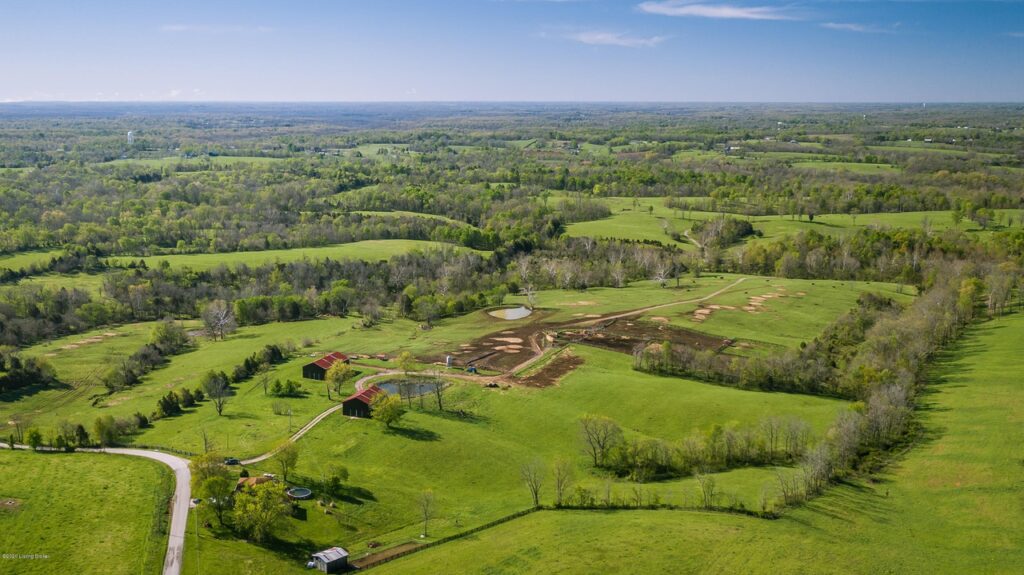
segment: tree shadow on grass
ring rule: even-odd
[[[477,424],[483,423],[487,423],[492,419],[486,416],[463,410],[446,410],[444,411],[430,410],[418,412],[437,418],[446,420]]]
[[[385,433],[419,441],[438,441],[441,435],[431,430],[421,428],[399,427],[386,428]]]
[[[56,381],[48,384],[34,384],[1,393],[0,394],[0,403],[12,403],[40,392],[50,390],[70,390],[74,387],[64,382]]]
[[[219,417],[223,417],[230,420],[248,420],[261,419],[253,414],[247,413],[235,413],[226,411]]]
[[[346,485],[333,495],[338,499],[346,503],[357,505],[362,505],[369,501],[376,502],[377,500],[373,492],[363,487],[350,485]]]
[[[283,558],[293,561],[304,563],[309,560],[312,553],[320,550],[320,546],[308,538],[302,537],[295,541],[290,541],[279,539],[275,537],[259,545],[261,547]]]

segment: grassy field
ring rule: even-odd
[[[45,250],[21,252],[10,254],[0,254],[0,268],[4,268],[14,270],[19,270],[35,264],[47,264],[51,258],[64,253],[60,248],[53,250]]]
[[[768,415],[793,415],[807,420],[818,435],[846,404],[840,401],[806,396],[752,392],[631,372],[629,356],[587,347],[573,348],[585,363],[555,387],[543,389],[510,388],[497,391],[462,382],[447,392],[448,414],[432,410],[410,412],[397,430],[389,431],[375,421],[330,417],[301,440],[300,476],[317,477],[325,465],[338,462],[349,468],[351,492],[332,515],[324,515],[311,503],[305,520],[291,520],[281,543],[259,560],[264,569],[283,569],[290,557],[286,551],[300,546],[312,548],[341,543],[355,553],[365,553],[367,540],[391,545],[415,539],[419,532],[415,500],[422,489],[434,489],[438,512],[430,534],[436,538],[529,507],[529,497],[518,475],[520,465],[538,456],[548,463],[564,456],[575,466],[578,483],[597,490],[606,479],[592,472],[580,450],[576,418],[586,413],[604,413],[618,420],[629,434],[677,440],[695,429],[705,430],[715,423],[753,423]],[[741,469],[719,475],[724,492],[754,507],[764,486],[774,481],[774,469]],[[214,540],[208,531],[202,541],[204,571],[219,571],[243,557],[258,557],[252,547],[236,541]],[[673,503],[693,502],[697,492],[692,479],[646,485],[643,489]],[[625,496],[634,484],[612,479],[613,493]],[[252,472],[275,471],[272,464],[253,468]]]
[[[604,219],[571,224],[567,228],[567,235],[575,237],[613,238],[656,241],[690,251],[696,247],[690,242],[675,242],[664,230],[682,232],[690,229],[695,222],[719,217],[722,213],[696,210],[675,210],[665,207],[665,198],[641,198],[612,197],[599,199],[612,210],[612,216]],[[951,211],[919,211],[913,212],[851,214],[823,214],[815,216],[814,221],[789,215],[756,216],[728,215],[751,221],[755,229],[762,233],[763,238],[749,238],[747,242],[770,240],[811,230],[830,235],[848,235],[864,227],[921,228],[926,221],[932,230],[939,231],[954,227]],[[1018,221],[1024,212],[1019,209],[1000,209],[995,211],[1003,222]],[[959,229],[975,233],[990,233],[979,228],[975,222],[964,220],[959,225]],[[702,198],[693,202],[707,202]]]
[[[469,226],[470,224],[444,216],[439,215],[397,210],[391,211],[377,211],[361,210],[352,212],[354,213],[371,216],[382,217],[415,217],[431,219],[442,221],[452,224],[462,226]]]
[[[1020,446],[1024,439],[1024,391],[1014,362],[1024,341],[1024,317],[1020,314],[976,327],[957,347],[939,358],[920,413],[924,434],[916,446],[875,479],[835,487],[819,498],[773,522],[733,515],[674,511],[586,512],[540,512],[456,542],[401,559],[378,569],[383,573],[422,573],[456,571],[483,573],[699,572],[704,573],[1019,573],[1024,561],[1024,511],[1020,499]]]
[[[667,323],[732,339],[738,342],[738,351],[750,347],[765,352],[776,351],[778,346],[795,349],[802,342],[808,342],[821,333],[836,318],[854,307],[860,294],[868,292],[878,293],[902,302],[907,302],[912,299],[913,288],[901,288],[897,285],[874,282],[795,280],[791,279],[751,277],[736,288],[699,304],[691,304],[651,311],[646,316]],[[694,314],[700,308],[712,310],[707,314]],[[743,276],[724,275],[728,282]],[[768,297],[761,301],[750,299]]]
[[[314,260],[327,258],[340,259],[386,260],[395,255],[417,250],[448,248],[463,251],[476,251],[483,254],[488,253],[446,243],[429,241],[394,239],[396,240],[371,240],[321,247],[206,254],[181,254],[141,257],[121,257],[109,258],[113,261],[124,263],[131,261],[145,260],[148,266],[153,267],[166,261],[173,267],[189,266],[198,270],[211,269],[222,264],[229,266],[244,264],[252,266],[278,261],[285,262],[306,259]]]
[[[109,575],[160,574],[166,549],[165,505],[173,489],[173,479],[169,470],[158,463],[131,457],[95,454],[52,454],[4,451],[0,451],[0,554],[0,572],[7,574],[48,574],[66,572]],[[34,555],[43,557],[33,559],[11,557],[7,555]],[[13,508],[4,503],[14,501]]]
[[[53,273],[29,277],[19,280],[18,285],[38,285],[56,289],[64,288],[69,290],[74,288],[85,291],[96,297],[101,295],[104,278],[104,274],[92,274],[82,273],[62,274]]]
[[[234,366],[266,344],[310,341],[311,345],[271,371],[271,378],[300,380],[301,366],[309,361],[308,353],[336,350],[351,353],[396,355],[405,350],[424,358],[458,350],[460,345],[490,333],[538,322],[557,322],[585,319],[589,315],[627,311],[647,306],[696,299],[730,286],[742,276],[725,275],[683,279],[681,288],[662,288],[654,282],[638,282],[625,289],[597,288],[582,292],[551,290],[537,293],[539,311],[535,316],[513,321],[496,320],[483,311],[438,321],[433,329],[423,331],[415,321],[388,318],[374,328],[357,328],[358,318],[333,318],[245,327],[220,342],[198,337],[196,349],[171,358],[165,366],[146,375],[141,384],[108,396],[99,379],[108,369],[149,341],[153,323],[130,324],[74,335],[28,348],[26,354],[44,357],[53,365],[62,384],[58,387],[28,390],[0,400],[0,423],[16,415],[47,431],[63,420],[87,423],[104,414],[127,417],[137,411],[149,415],[155,408],[157,399],[171,390],[197,386],[201,375],[211,369],[230,373]],[[297,427],[331,404],[322,385],[306,381],[302,398],[279,399],[265,396],[254,381],[240,385],[224,416],[218,417],[210,404],[203,404],[181,416],[162,420],[136,437],[136,443],[167,446],[194,451],[201,447],[203,430],[222,448],[230,448],[236,455],[249,456],[263,452],[288,435],[289,418],[272,414],[274,403],[285,402],[293,411],[291,427]],[[709,318],[705,325],[695,326],[686,317],[695,307],[692,303],[660,309],[650,314],[671,317],[674,323],[723,335],[748,339],[756,346],[767,346],[764,342],[789,343],[813,337],[813,332],[853,305],[859,290],[884,286],[849,284],[839,289],[824,285],[816,289],[807,282],[787,280],[792,290],[815,290],[815,297],[773,299],[766,312],[771,320],[781,317],[799,318],[779,334],[774,321],[735,312],[722,312]],[[713,300],[725,303],[743,297],[755,284],[738,284]],[[522,297],[509,297],[509,303],[519,303]],[[198,323],[192,322],[185,327],[198,330]]]

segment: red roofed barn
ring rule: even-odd
[[[303,377],[307,379],[324,380],[326,375],[327,370],[337,362],[348,363],[349,357],[339,352],[330,352],[319,359],[303,366]]]
[[[385,391],[375,385],[373,385],[362,390],[343,400],[343,414],[351,417],[370,418],[370,405],[374,397]]]

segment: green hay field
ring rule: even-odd
[[[1020,446],[1024,439],[1024,391],[1014,362],[1024,341],[1024,314],[980,325],[950,352],[943,355],[933,369],[930,390],[922,398],[921,422],[925,430],[917,444],[876,479],[834,487],[822,497],[773,521],[723,514],[665,511],[593,512],[541,512],[454,543],[419,553],[380,568],[381,573],[423,573],[455,570],[483,573],[580,573],[691,572],[714,573],[1016,573],[1024,563],[1024,508],[1020,503]],[[624,561],[622,549],[629,549],[629,562]]]
[[[604,413],[620,422],[627,433],[678,440],[695,429],[706,430],[714,424],[753,423],[768,415],[797,416],[809,422],[817,436],[847,404],[841,401],[807,396],[752,392],[632,372],[628,355],[579,346],[572,351],[584,359],[584,364],[554,388],[490,390],[473,384],[458,384],[447,393],[448,410],[464,410],[468,415],[440,414],[432,409],[407,415],[397,430],[389,431],[377,422],[332,416],[300,440],[299,476],[318,477],[323,466],[336,462],[349,468],[352,497],[327,517],[312,504],[305,521],[291,521],[283,542],[257,561],[266,568],[286,565],[280,550],[299,544],[317,546],[342,543],[355,553],[367,552],[365,542],[373,540],[392,545],[416,539],[419,532],[415,500],[422,489],[434,489],[438,510],[430,535],[440,537],[529,507],[529,497],[519,478],[520,465],[538,456],[549,464],[560,456],[573,462],[578,483],[597,490],[606,480],[591,471],[580,449],[576,419],[586,413]],[[755,507],[762,489],[774,481],[774,469],[743,469],[721,474],[719,480],[725,493]],[[202,539],[204,571],[218,571],[243,556],[254,557],[253,548],[236,541],[214,540],[208,536]],[[644,485],[644,489],[676,504],[692,503],[697,491],[692,479]],[[614,494],[630,494],[633,484],[612,479]],[[250,470],[274,472],[272,462]]]
[[[54,250],[47,250],[20,252],[11,254],[0,254],[0,267],[17,271],[35,264],[47,264],[51,258],[62,254],[63,250],[58,249]]]
[[[67,572],[102,575],[157,574],[161,572],[167,542],[166,529],[154,522],[167,522],[165,505],[173,489],[172,473],[159,463],[132,457],[89,453],[59,454],[3,451],[0,455],[0,562],[0,572],[23,575]],[[16,501],[14,509],[3,505],[4,501]],[[16,557],[25,555],[39,557],[33,559]]]
[[[125,263],[132,261],[144,260],[149,267],[157,266],[166,261],[173,267],[187,266],[199,270],[211,269],[222,264],[229,266],[242,264],[255,266],[278,261],[285,262],[307,259],[313,260],[326,258],[341,259],[362,259],[367,261],[386,260],[395,255],[415,250],[439,249],[444,248],[481,253],[488,253],[441,242],[395,239],[397,240],[369,240],[321,247],[207,254],[179,254],[159,256],[110,258],[115,262]]]

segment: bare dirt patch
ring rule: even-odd
[[[410,542],[393,547],[386,550],[370,554],[359,559],[354,560],[350,563],[352,567],[359,569],[376,563],[380,561],[404,554],[409,551],[418,547],[419,543]]]
[[[626,322],[613,320],[607,323],[597,325],[586,328],[570,329],[559,332],[559,337],[569,343],[583,343],[624,353],[631,353],[638,346],[656,342],[670,341],[674,345],[686,346],[701,350],[708,349],[719,350],[731,344],[727,339],[671,325],[642,321]]]
[[[584,363],[583,359],[567,350],[562,352],[537,371],[525,377],[516,379],[518,383],[525,386],[541,388],[556,385],[561,379]]]
[[[14,511],[18,509],[21,505],[21,500],[11,497],[6,497],[0,496],[0,512],[9,511]]]

